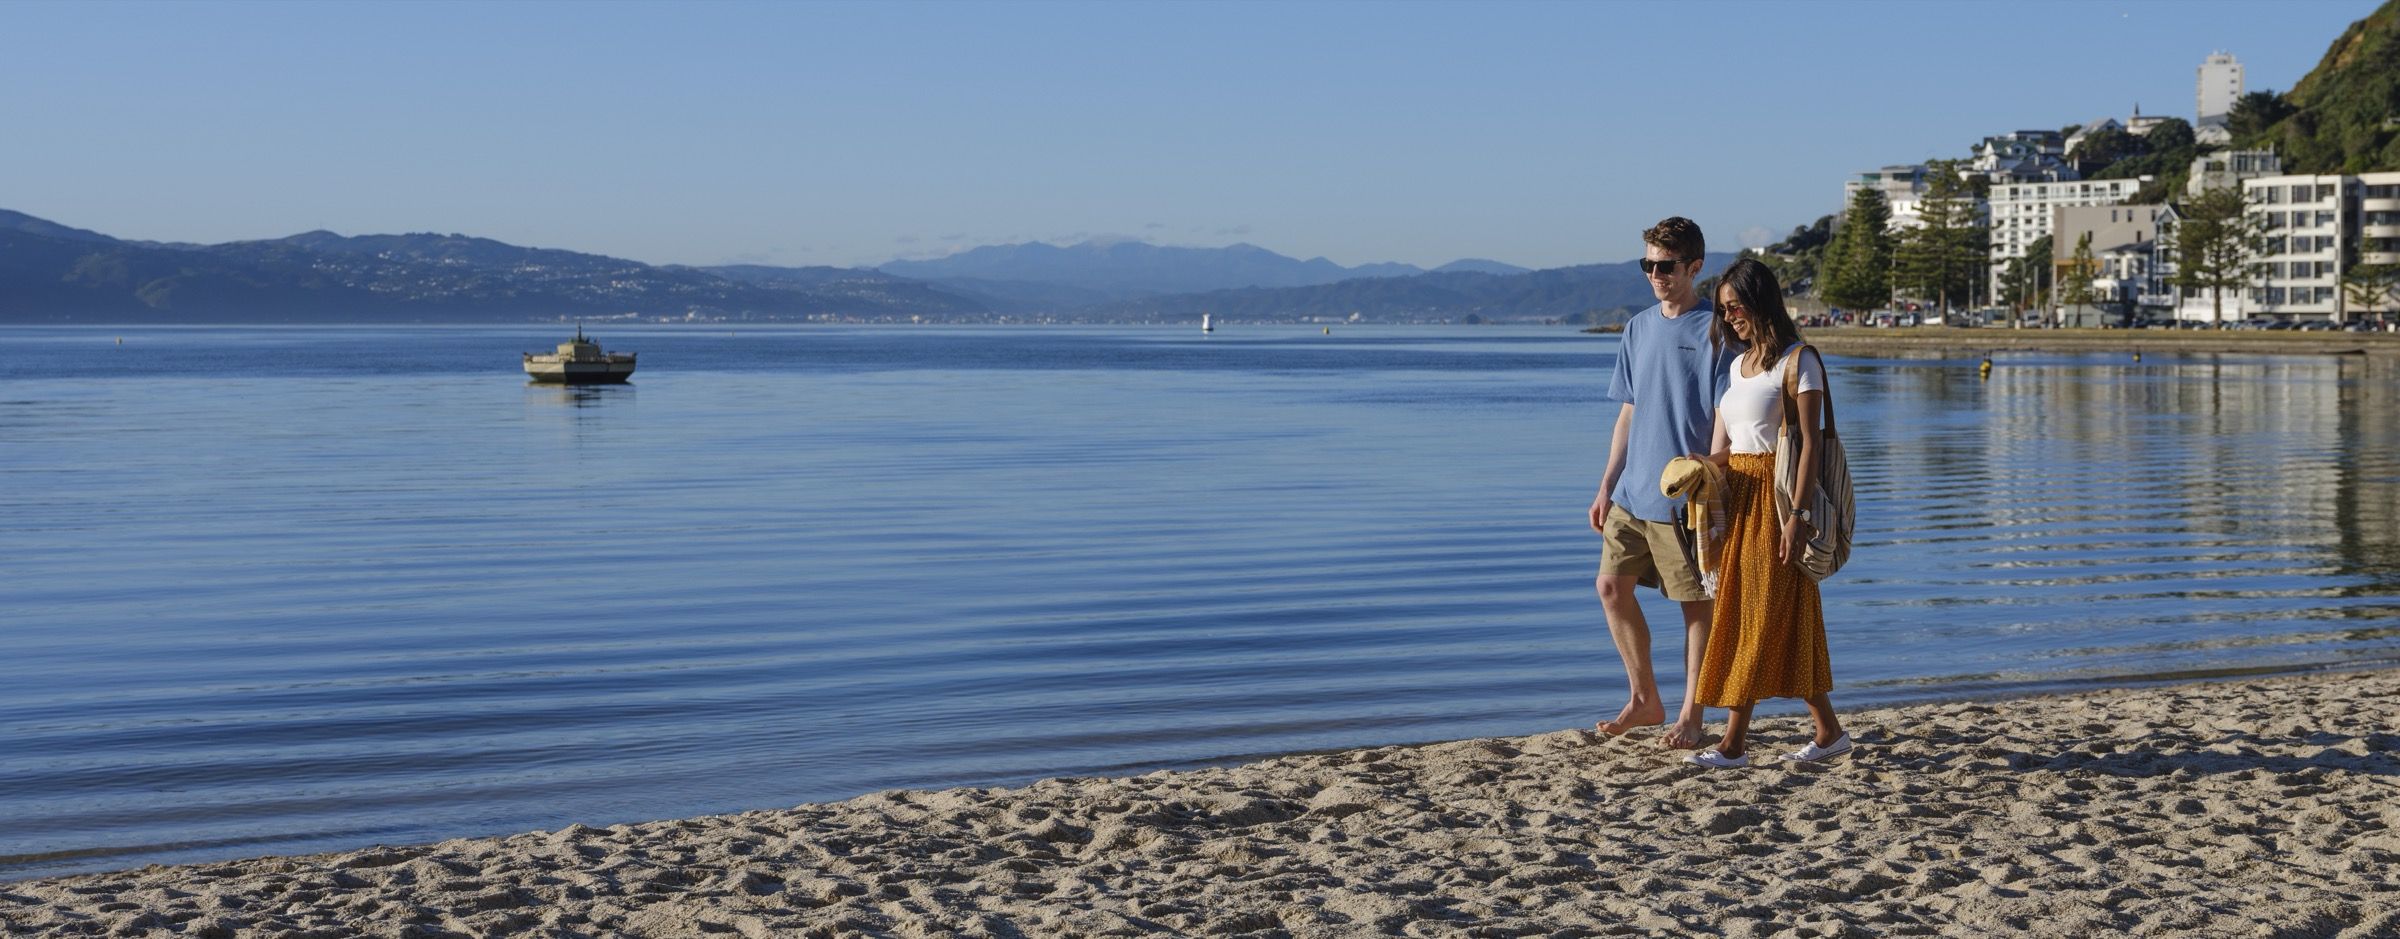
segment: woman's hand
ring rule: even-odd
[[[1805,526],[1797,517],[1793,516],[1785,521],[1780,538],[1776,546],[1776,555],[1778,562],[1788,565],[1796,564]]]

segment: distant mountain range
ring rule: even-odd
[[[1345,267],[1322,257],[1301,261],[1247,243],[1218,248],[1167,247],[1134,241],[1091,241],[1069,246],[1032,243],[980,247],[939,259],[894,261],[881,266],[883,272],[939,283],[959,280],[988,283],[1032,283],[1072,287],[1112,299],[1246,287],[1289,287],[1323,285],[1350,279],[1405,276],[1425,273],[1413,265],[1390,263]]]
[[[609,318],[794,321],[1196,320],[1203,312],[1238,321],[1352,317],[1385,321],[1564,318],[1603,321],[1650,302],[1648,287],[1631,262],[1532,271],[1488,260],[1466,258],[1429,272],[1406,264],[1340,265],[1323,258],[1298,260],[1245,243],[1221,248],[1166,247],[1131,241],[985,246],[936,260],[897,261],[875,268],[661,265],[454,234],[343,235],[317,230],[279,239],[206,245],[132,241],[0,209],[0,322],[458,322]],[[1730,256],[1711,256],[1711,269],[1720,269]]]

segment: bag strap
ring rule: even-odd
[[[1820,353],[1816,353],[1812,346],[1802,342],[1788,353],[1784,366],[1784,394],[1782,400],[1785,424],[1796,427],[1799,419],[1797,404],[1799,370],[1805,363],[1798,357],[1804,351],[1816,354],[1818,366],[1827,386],[1823,393],[1823,430],[1825,437],[1837,436],[1834,408],[1830,392],[1830,377],[1826,370]]]

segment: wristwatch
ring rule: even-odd
[[[1797,519],[1805,524],[1814,525],[1813,520],[1809,511],[1805,508],[1795,508],[1793,514]]]

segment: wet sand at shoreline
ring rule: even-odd
[[[178,866],[0,884],[0,921],[9,935],[462,935],[1117,936],[2098,935],[2400,936],[2400,737],[2393,725],[2400,669],[1879,709],[1846,715],[1861,749],[1825,765],[1704,771],[1657,745],[1655,730],[1611,740],[1582,731],[1281,757],[1240,766],[1107,779],[1056,779],[1020,788],[889,792],[793,809],[294,857]],[[1752,750],[1762,759],[1800,744],[1804,718],[1762,720]]]

